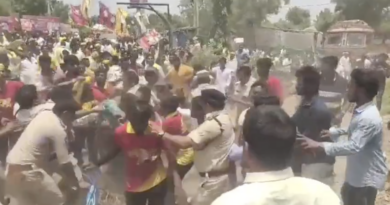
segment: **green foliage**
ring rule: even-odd
[[[52,15],[60,18],[61,22],[65,23],[68,22],[69,18],[69,5],[65,4],[61,1],[53,1],[52,4]]]
[[[325,32],[336,22],[337,18],[337,14],[336,14],[329,9],[328,8],[323,10],[318,14],[314,23],[315,26],[318,31]]]
[[[9,1],[3,1],[5,0],[1,1],[0,2],[0,16],[6,16],[10,15],[11,10],[10,9],[11,5]]]
[[[150,23],[149,27],[157,30],[158,31],[164,31],[168,30],[168,29],[164,23],[158,15],[154,13],[153,13],[149,15],[149,23]],[[173,29],[175,29],[188,26],[184,18],[179,15],[171,15],[171,19],[170,22]],[[167,13],[163,13],[165,14],[161,14],[166,18],[169,19]]]
[[[386,40],[390,39],[390,21],[383,21],[379,26],[378,31],[377,29],[378,35],[379,33],[382,37],[383,41],[384,44],[386,41]]]
[[[247,1],[237,0],[233,0],[232,9],[232,14],[229,18],[229,25],[232,30],[236,35],[241,36],[250,28],[258,27],[262,26],[262,22],[266,19],[269,14],[278,14],[280,7],[284,4],[288,4],[290,0],[255,0]]]
[[[89,36],[92,32],[92,29],[88,27],[79,27],[79,34],[81,38],[85,38]]]
[[[248,32],[248,29],[252,29],[255,27],[260,27],[269,14],[277,14],[281,5],[289,3],[289,0],[214,0],[212,1],[208,0],[199,0],[199,35],[202,36],[213,37],[218,36],[227,37],[232,33],[238,36],[244,36],[244,34]],[[194,24],[194,13],[195,9],[190,0],[181,0],[180,8],[182,16],[186,20],[186,24],[193,26]]]
[[[192,66],[198,64],[206,66],[210,66],[213,62],[218,62],[220,56],[214,54],[214,49],[210,47],[203,47],[202,49],[193,53],[193,55],[194,55],[189,64]]]
[[[17,13],[21,15],[43,15],[47,13],[48,9],[47,1],[45,0],[11,0],[12,10],[16,13]]]
[[[333,0],[331,1],[336,4],[335,11],[340,13],[342,17],[346,20],[360,19],[366,22],[373,27],[379,26],[381,22],[383,13],[386,9],[390,7],[390,1],[388,0]]]
[[[310,11],[306,9],[303,9],[299,7],[294,7],[290,8],[285,17],[288,23],[289,23],[294,27],[292,28],[300,29],[304,29],[310,26],[311,25],[310,18]]]

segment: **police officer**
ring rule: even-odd
[[[203,123],[194,130],[190,132],[187,136],[179,136],[171,135],[162,131],[161,127],[155,126],[152,127],[154,131],[159,133],[166,140],[180,148],[194,148],[194,165],[199,174],[203,179],[198,189],[198,193],[193,199],[191,204],[196,205],[209,205],[220,195],[229,190],[229,177],[228,175],[230,170],[229,155],[230,150],[234,142],[234,136],[233,125],[227,113],[223,112],[225,105],[226,98],[224,94],[218,90],[212,87],[201,90],[200,95],[194,98],[199,98],[199,102],[206,115]]]

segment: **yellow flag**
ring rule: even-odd
[[[81,11],[82,15],[85,19],[89,19],[89,11],[91,3],[92,0],[83,0],[81,6]]]
[[[121,8],[118,8],[116,15],[116,20],[115,31],[117,35],[124,35],[128,34],[127,24],[126,23],[126,19],[129,15],[126,11]]]

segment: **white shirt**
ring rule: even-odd
[[[220,66],[212,68],[212,71],[215,75],[215,84],[218,90],[219,90],[223,93],[226,93],[227,89],[231,82],[232,78],[233,75],[235,74],[233,70],[227,67],[225,69],[221,70]]]
[[[371,61],[369,59],[365,59],[364,62],[364,68],[371,68]]]
[[[109,82],[113,82],[111,83],[117,82],[122,80],[122,71],[121,67],[117,65],[114,65],[110,67],[107,73],[107,80],[105,81]]]
[[[340,205],[341,201],[335,192],[328,186],[315,180],[301,177],[294,177],[291,167],[284,170],[268,172],[247,173],[244,184],[222,195],[214,201],[211,205]]]
[[[38,69],[37,63],[36,65],[33,61],[34,60],[23,59],[21,62],[20,81],[27,85],[28,84],[36,84],[38,81],[37,77]]]

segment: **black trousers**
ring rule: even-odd
[[[176,167],[176,169],[180,177],[180,179],[182,179],[183,181],[183,179],[188,172],[192,167],[193,163],[191,163],[187,165],[181,165],[177,164]]]
[[[348,184],[349,183],[344,183],[344,184],[341,190],[341,194],[343,202],[343,205],[375,205],[375,202],[377,193],[377,189],[373,187],[354,187]]]
[[[162,205],[164,202],[168,189],[168,184],[167,179],[166,179],[156,186],[146,191],[142,192],[126,192],[125,195],[126,201],[126,205]]]

